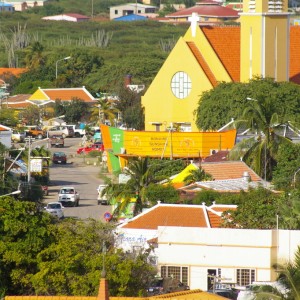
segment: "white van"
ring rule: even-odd
[[[98,195],[97,199],[98,201],[98,206],[99,204],[104,205],[108,205],[109,203],[109,199],[108,201],[107,196],[106,194],[102,195],[101,195],[103,191],[107,186],[106,184],[100,184],[97,189]]]
[[[74,132],[73,128],[69,127],[65,126],[67,125],[62,125],[60,126],[55,126],[48,129],[47,133],[48,137],[58,136],[62,136],[63,138],[70,137],[74,137]]]

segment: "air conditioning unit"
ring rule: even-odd
[[[219,149],[210,149],[210,155],[217,154],[215,153],[219,152]]]

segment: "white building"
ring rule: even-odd
[[[129,3],[127,4],[115,6],[110,7],[110,20],[124,16],[132,14],[138,15],[147,16],[150,18],[156,17],[154,16],[158,15],[156,13],[158,10],[158,8],[154,6],[147,5],[138,3]]]
[[[272,266],[277,263],[282,264],[293,261],[295,253],[300,242],[300,231],[278,230],[257,230],[220,228],[221,214],[228,210],[237,208],[232,205],[219,205],[215,204],[209,207],[202,205],[181,205],[159,204],[126,222],[118,226],[116,233],[117,239],[117,245],[127,251],[137,251],[143,248],[148,248],[150,244],[154,249],[150,258],[152,263],[157,266],[158,272],[162,277],[174,276],[193,289],[209,290],[212,286],[212,278],[244,286],[255,281],[275,281],[277,274]]]
[[[14,6],[14,10],[17,11],[24,11],[29,8],[40,6],[44,6],[44,2],[46,2],[46,0],[30,0],[26,1],[22,0],[7,0],[4,2],[12,4]]]
[[[5,147],[10,148],[11,148],[11,140],[12,132],[11,128],[8,127],[0,124],[0,143],[4,145]]]
[[[63,14],[51,16],[47,16],[42,18],[43,20],[58,21],[64,21],[75,22],[79,22],[88,21],[90,18],[84,15],[71,13],[67,13],[69,14]]]

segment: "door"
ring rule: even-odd
[[[217,274],[217,270],[215,269],[208,269],[207,278],[207,290],[214,290],[214,285]]]

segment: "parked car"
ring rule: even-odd
[[[26,136],[25,132],[22,132],[18,130],[14,130],[12,131],[11,140],[14,142],[24,142]]]
[[[152,283],[150,285],[147,290],[148,297],[152,296],[169,293],[174,292],[182,291],[191,289],[186,285],[181,282],[178,279],[170,277],[166,277],[168,278],[158,278],[154,279]]]
[[[70,186],[66,186],[61,188],[58,194],[58,202],[62,203],[65,206],[79,206],[79,204],[80,196],[78,192],[74,187]]]
[[[47,136],[47,132],[44,130],[39,126],[27,126],[28,128],[29,129],[25,130],[26,134],[26,136],[29,136],[40,139],[45,138]]]
[[[49,138],[51,148],[52,147],[64,147],[64,139],[62,135],[57,135],[59,136],[54,135],[53,136]]]
[[[52,162],[55,164],[66,164],[67,162],[67,155],[63,152],[54,152],[52,158]]]
[[[95,143],[91,145],[85,147],[81,147],[77,150],[77,154],[86,154],[92,151],[98,151],[103,152],[104,150],[104,146],[102,142],[98,143]]]
[[[98,205],[107,205],[109,204],[109,200],[107,199],[107,195],[105,194],[102,195],[103,190],[108,186],[105,184],[100,184],[97,189],[98,194],[97,201]]]
[[[48,196],[49,194],[49,190],[47,185],[42,185],[42,187],[43,195]]]
[[[43,208],[47,211],[45,212],[47,212],[53,216],[54,216],[60,219],[63,218],[64,218],[64,214],[63,210],[64,208],[62,204],[58,202],[49,202],[46,207]]]
[[[94,142],[99,141],[101,141],[102,138],[101,131],[100,129],[96,129],[94,133],[93,138]]]
[[[74,132],[73,128],[69,127],[65,125],[60,125],[62,126],[55,126],[49,129],[48,129],[47,133],[49,138],[50,138],[54,136],[59,136],[59,135],[63,137],[63,138],[70,137],[74,137]]]
[[[80,125],[81,124],[76,124],[78,125],[65,125],[68,127],[72,128],[74,132],[74,136],[77,137],[83,137],[81,136],[85,135],[85,129],[81,128]]]

